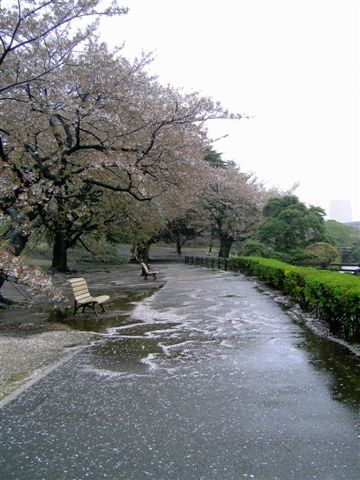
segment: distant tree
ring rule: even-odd
[[[334,220],[327,220],[325,223],[325,227],[327,234],[329,237],[337,247],[351,247],[355,242],[360,240],[360,231],[356,230],[352,227],[348,225],[343,224]]]
[[[243,173],[235,168],[225,168],[227,169],[214,170],[208,184],[200,194],[202,206],[208,217],[212,232],[216,235],[220,242],[219,257],[229,258],[231,247],[235,241],[243,242],[251,236],[259,226],[264,198],[264,190],[261,185],[256,182],[252,175]]]
[[[239,255],[246,256],[272,257],[271,256],[271,249],[262,243],[257,240],[249,239],[244,242],[241,246],[240,250],[239,251]]]
[[[332,245],[328,243],[324,242],[318,242],[307,246],[304,250],[304,258],[307,263],[322,264],[325,266],[331,263],[339,263],[341,260],[341,256],[338,250]]]
[[[263,210],[265,221],[258,230],[257,235],[257,239],[271,248],[275,251],[285,252],[289,252],[295,249],[303,248],[313,243],[328,240],[325,229],[324,218],[325,213],[321,208],[312,206],[308,207],[303,203],[294,195],[286,196],[270,199]]]
[[[235,162],[233,161],[226,160],[222,159],[222,154],[213,149],[210,145],[209,147],[206,148],[204,158],[207,163],[213,168],[218,169],[235,168]]]
[[[209,147],[206,148],[204,158],[207,163],[213,168],[225,168],[226,166],[226,161],[223,160],[221,154],[222,156],[222,154],[213,149],[210,145]]]
[[[354,244],[351,254],[348,260],[349,262],[353,263],[360,264],[360,241],[358,244]]]
[[[147,202],[141,202],[132,201],[123,206],[124,231],[127,231],[128,237],[133,245],[133,249],[136,257],[140,257],[147,261],[151,245],[160,241],[176,244],[177,253],[181,254],[182,246],[188,241],[197,237],[208,227],[208,221],[202,209],[199,194],[207,183],[209,167],[205,162],[197,162],[189,172],[184,172],[181,183],[174,185],[155,198]]]
[[[198,212],[191,208],[184,217],[168,221],[167,225],[162,230],[160,234],[161,235],[161,239],[167,243],[175,243],[177,254],[181,255],[183,246],[189,241],[197,238],[205,231],[207,227]]]

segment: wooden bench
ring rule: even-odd
[[[95,305],[100,305],[104,313],[105,311],[103,303],[110,299],[110,295],[102,295],[94,297],[91,296],[88,288],[86,280],[83,278],[73,278],[68,280],[72,287],[75,301],[74,304],[74,316],[82,306],[82,313],[84,313],[86,307],[92,308],[93,312],[97,315],[97,313],[95,309]]]
[[[160,272],[155,271],[151,271],[147,264],[143,262],[140,264],[142,269],[141,275],[144,276],[144,280],[147,280],[148,276],[153,276],[153,279],[156,280],[156,275]]]

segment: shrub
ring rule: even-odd
[[[73,262],[91,262],[109,264],[123,264],[128,262],[128,257],[122,254],[118,245],[109,242],[103,237],[98,238],[92,237],[88,237],[86,240],[86,244],[89,248],[90,252],[83,247],[79,245],[70,250],[69,251],[69,259]]]
[[[306,267],[296,267],[277,260],[258,257],[232,257],[229,262],[229,268],[236,271],[240,270],[247,274],[257,276],[267,284],[282,291],[300,304],[303,309],[310,311],[327,322],[331,333],[349,341],[360,341],[360,278],[349,275]]]
[[[307,246],[304,250],[305,258],[307,262],[315,264],[321,264],[328,265],[331,263],[340,263],[341,259],[341,256],[338,250],[333,246],[325,242],[318,242]]]
[[[355,263],[360,263],[360,246],[356,246],[358,247],[353,248],[352,253],[351,251],[350,260],[348,261]]]
[[[247,240],[242,244],[240,248],[239,253],[241,256],[250,256],[267,257],[271,257],[271,249],[264,244],[259,241],[255,240]]]
[[[44,241],[40,242],[34,243],[31,241],[29,241],[24,250],[24,254],[30,257],[35,258],[42,258],[51,259],[52,255],[52,250],[48,243]]]

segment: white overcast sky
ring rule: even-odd
[[[214,144],[216,150],[223,153],[223,159],[236,161],[244,171],[251,171],[268,186],[275,185],[284,190],[299,182],[296,193],[304,203],[322,206],[327,211],[331,200],[351,200],[354,220],[360,220],[360,146],[359,142],[360,78],[360,47],[359,42],[360,0],[124,0],[122,5],[130,7],[128,15],[102,22],[101,37],[112,46],[125,42],[124,55],[131,59],[143,52],[153,52],[154,60],[148,71],[157,74],[162,83],[182,88],[186,92],[197,91],[218,101],[231,111],[251,115],[251,120],[209,122],[209,137],[216,138],[228,134],[227,138]]]

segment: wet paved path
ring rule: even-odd
[[[234,274],[171,264],[158,266],[168,278],[167,284],[155,294],[139,303],[122,325],[105,333],[100,341],[80,353],[3,408],[1,413],[2,435],[2,479],[80,480],[85,479],[186,479],[220,480],[237,479],[280,480],[341,479],[354,480],[360,478],[359,413],[360,402],[358,361],[340,346],[318,339],[295,323],[270,297],[259,291],[254,283]]]

